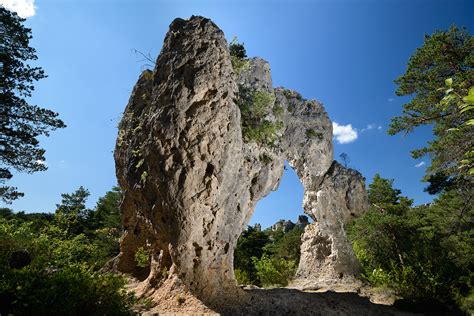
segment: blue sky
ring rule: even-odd
[[[75,191],[81,184],[91,191],[90,207],[116,183],[112,153],[117,131],[116,127],[134,84],[145,63],[132,50],[137,49],[154,57],[158,54],[169,25],[174,18],[201,15],[211,18],[224,32],[229,41],[234,35],[244,42],[249,56],[260,56],[270,62],[274,86],[283,86],[299,91],[306,98],[322,101],[331,119],[343,127],[340,140],[352,140],[348,132],[357,133],[357,139],[340,145],[335,139],[335,158],[345,151],[350,157],[350,167],[360,170],[369,183],[375,173],[395,180],[395,185],[418,204],[430,201],[432,197],[423,192],[425,184],[420,182],[429,159],[412,160],[410,150],[419,147],[432,137],[430,128],[425,127],[407,136],[390,136],[386,133],[390,118],[400,113],[406,98],[395,97],[393,80],[404,72],[408,59],[423,42],[424,35],[453,25],[466,26],[471,33],[474,28],[474,1],[382,0],[351,1],[347,0],[317,1],[220,1],[60,0],[0,0],[6,7],[18,3],[17,10],[29,17],[26,23],[33,31],[32,46],[38,50],[38,63],[50,77],[37,83],[31,102],[57,111],[68,127],[40,140],[46,151],[48,171],[34,174],[15,174],[9,184],[18,187],[27,195],[10,206],[17,211],[54,211],[62,193]],[[260,222],[265,228],[279,218],[296,219],[301,212],[302,187],[293,171],[287,170],[279,189],[260,202],[251,223]]]

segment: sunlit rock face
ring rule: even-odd
[[[154,70],[143,72],[134,88],[119,127],[119,133],[114,154],[118,181],[125,193],[121,208],[125,233],[121,242],[121,251],[114,263],[116,270],[133,274],[142,281],[137,291],[144,294],[183,288],[205,302],[219,304],[231,298],[239,298],[242,293],[235,281],[233,270],[233,250],[241,233],[248,223],[257,202],[271,191],[277,188],[283,173],[283,164],[285,160],[294,168],[305,189],[304,210],[322,227],[318,231],[332,239],[331,253],[299,267],[299,275],[312,276],[309,272],[322,266],[332,269],[330,275],[339,275],[339,267],[357,264],[343,231],[343,225],[335,225],[347,222],[346,212],[356,215],[365,209],[366,198],[364,190],[355,190],[353,195],[346,194],[355,182],[363,189],[363,181],[360,175],[347,170],[333,162],[332,125],[322,105],[316,101],[305,100],[296,92],[282,88],[273,89],[269,64],[260,58],[250,59],[247,65],[238,73],[233,70],[224,34],[212,21],[201,17],[192,17],[188,20],[178,19],[172,22]],[[242,131],[241,112],[238,103],[243,91],[259,91],[271,97],[270,103],[262,115],[267,122],[280,122],[282,127],[275,132],[275,139],[270,146],[243,138]],[[150,254],[151,261],[148,267],[139,267],[135,258],[137,250]],[[313,252],[318,247],[304,247],[304,252]],[[345,179],[339,186],[339,175]],[[335,252],[348,254],[334,256]]]
[[[358,171],[345,168],[338,163],[334,161],[325,175],[319,188],[312,192],[306,191],[304,202],[305,211],[314,219],[314,223],[307,226],[302,237],[301,256],[295,280],[291,282],[293,286],[304,288],[324,287],[331,288],[336,288],[340,285],[348,285],[357,283],[355,277],[359,274],[360,267],[345,233],[345,227],[351,219],[359,216],[369,208],[365,188],[364,179]]]

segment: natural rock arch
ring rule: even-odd
[[[346,169],[333,160],[332,125],[322,105],[316,101],[303,99],[298,93],[284,88],[273,89],[269,64],[260,58],[252,58],[239,74],[234,72],[224,34],[212,21],[201,17],[192,17],[188,20],[177,19],[172,22],[154,71],[144,71],[135,86],[121,121],[114,155],[118,180],[125,193],[121,208],[125,233],[121,241],[121,251],[114,263],[117,270],[135,275],[142,280],[136,290],[141,294],[154,292],[163,297],[178,289],[188,291],[207,303],[218,305],[224,300],[239,299],[242,293],[235,281],[233,273],[233,250],[241,233],[248,223],[257,202],[277,187],[283,172],[283,163],[286,159],[299,176],[305,190],[303,205],[305,211],[316,222],[308,226],[303,237],[302,255],[295,285],[336,282],[358,274],[358,265],[344,232],[345,223],[365,210],[367,204],[363,180],[359,173]],[[266,122],[282,122],[283,127],[275,132],[278,139],[270,146],[244,140],[241,127],[241,112],[238,105],[239,91],[257,91],[272,96],[271,103],[263,115]],[[135,261],[135,253],[140,246],[148,249],[151,254],[150,268],[139,268]]]

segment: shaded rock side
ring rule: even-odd
[[[283,173],[283,164],[285,160],[294,168],[305,189],[304,210],[320,225],[329,219],[320,232],[329,236],[343,236],[342,225],[347,219],[336,219],[347,214],[341,205],[348,201],[342,193],[345,187],[355,185],[346,179],[351,172],[333,163],[332,125],[322,105],[316,101],[303,99],[298,93],[284,88],[273,89],[269,64],[260,58],[249,59],[247,68],[238,73],[234,72],[224,33],[211,21],[201,17],[192,17],[188,20],[177,19],[171,24],[154,70],[143,72],[134,88],[121,122],[114,155],[118,181],[125,194],[121,205],[122,219],[125,232],[121,242],[121,251],[113,266],[119,271],[131,274],[142,281],[135,289],[139,294],[154,295],[158,299],[166,298],[174,301],[172,291],[187,291],[206,303],[217,305],[241,298],[243,293],[236,284],[233,271],[233,253],[239,236],[250,220],[257,202],[271,191],[277,188]],[[243,139],[239,101],[242,89],[264,92],[274,97],[265,114],[265,121],[282,123],[271,146]],[[134,259],[138,249],[151,255],[148,267],[139,267]],[[334,250],[347,244],[333,243]],[[357,202],[349,210],[357,213]]]

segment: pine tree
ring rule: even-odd
[[[31,173],[46,170],[44,151],[39,145],[38,136],[49,136],[49,132],[58,128],[64,128],[65,124],[57,118],[58,114],[50,110],[29,104],[25,98],[31,97],[34,87],[34,82],[47,77],[41,67],[32,67],[26,62],[37,59],[36,50],[28,45],[31,37],[31,30],[23,25],[24,19],[0,6],[0,143],[0,199],[7,203],[23,195],[13,187],[4,185],[7,180],[12,178],[11,168],[21,172]]]

